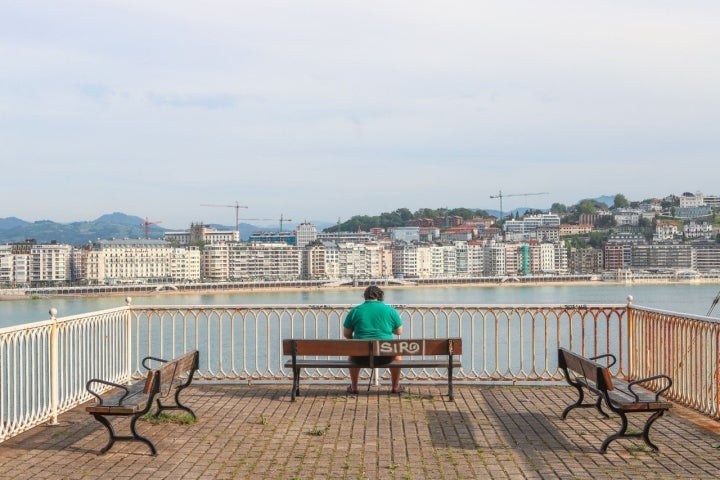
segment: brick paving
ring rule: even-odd
[[[591,409],[574,410],[565,422],[558,416],[574,398],[574,391],[567,387],[456,386],[454,403],[448,401],[442,386],[410,384],[404,395],[391,395],[383,385],[355,396],[346,394],[344,385],[306,385],[296,403],[289,402],[290,385],[196,385],[185,391],[185,402],[195,410],[200,420],[193,425],[139,423],[139,431],[153,440],[160,452],[154,458],[143,443],[118,442],[105,456],[96,454],[107,442],[107,431],[80,407],[61,416],[59,426],[40,426],[0,444],[0,479],[180,479],[451,479],[496,478],[500,479],[603,478],[713,479],[720,477],[720,423],[678,407],[655,423],[651,436],[661,452],[652,452],[638,439],[624,439],[612,443],[604,456],[597,451],[603,439],[618,428],[619,418],[605,419]]]

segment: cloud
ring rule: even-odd
[[[100,3],[81,0],[65,5],[29,0],[7,4],[0,19],[0,166],[22,165],[13,181],[20,189],[0,191],[0,205],[13,205],[10,214],[23,218],[83,219],[114,211],[162,219],[164,223],[181,227],[193,220],[222,221],[198,204],[239,202],[250,206],[249,217],[346,218],[354,214],[436,206],[494,208],[490,194],[548,191],[552,194],[537,201],[569,203],[598,194],[623,192],[631,200],[687,190],[718,194],[712,175],[697,175],[712,170],[720,152],[716,127],[720,122],[719,31],[715,24],[720,5],[712,2],[445,1],[217,1],[209,2],[114,0]]]
[[[207,95],[199,94],[150,94],[149,97],[152,102],[164,106],[168,106],[182,108],[205,108],[209,109],[226,108],[231,108],[236,106],[238,102],[238,97],[234,95],[224,94],[213,94]]]

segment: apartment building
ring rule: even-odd
[[[315,225],[307,222],[302,223],[298,224],[295,231],[296,235],[296,245],[300,248],[305,248],[307,245],[316,241],[318,237],[317,229]]]
[[[302,277],[305,279],[329,279],[328,270],[326,264],[326,252],[327,250],[325,246],[322,242],[315,241],[305,246],[303,253],[302,266]]]
[[[701,272],[709,272],[711,271],[720,272],[720,244],[704,241],[702,242],[695,242],[692,244],[693,254],[693,263],[692,268]]]
[[[693,208],[703,206],[705,206],[704,195],[700,192],[692,193],[688,192],[684,192],[679,198],[679,204],[680,208]]]
[[[492,243],[484,247],[483,252],[483,276],[503,276],[507,275],[506,262],[507,253],[506,246],[501,243]]]
[[[178,245],[185,245],[212,244],[230,242],[236,242],[240,241],[239,231],[235,230],[220,230],[206,226],[201,223],[193,223],[189,230],[184,231],[168,232],[164,232],[163,240]]]
[[[694,221],[688,221],[683,227],[683,234],[685,238],[690,239],[704,239],[711,240],[713,231],[713,226],[710,222],[704,221],[700,222]]]
[[[522,241],[535,240],[542,241],[546,240],[551,241],[555,241],[559,240],[560,217],[555,214],[541,214],[539,215],[527,215],[521,220],[515,220],[511,219],[506,221],[503,226],[506,233],[506,238],[510,241]]]
[[[235,242],[227,244],[228,261],[228,277],[223,280],[262,280],[275,281],[300,279],[302,275],[302,257],[301,250],[295,246],[284,243]]]
[[[692,247],[688,244],[653,244],[649,245],[636,245],[632,246],[632,251],[631,268],[643,270],[652,269],[689,269],[693,268],[693,254]]]
[[[471,277],[479,277],[483,275],[484,269],[484,243],[477,241],[470,241],[465,244],[467,249],[467,275]]]
[[[571,248],[568,257],[568,264],[567,268],[570,274],[594,274],[601,273],[604,268],[604,257],[603,250],[592,248]]]
[[[657,242],[661,242],[673,240],[679,233],[677,225],[673,223],[665,222],[657,222],[655,227],[655,231],[653,237],[653,241]]]
[[[33,245],[30,250],[30,270],[29,279],[32,284],[51,284],[57,282],[66,282],[71,280],[71,256],[72,248],[70,245],[52,244],[45,244],[41,245]]]
[[[102,240],[93,245],[91,250],[87,251],[85,265],[87,279],[89,283],[98,284],[139,283],[158,281],[192,281],[200,278],[200,252],[198,248],[190,249],[176,246],[163,240],[139,240]]]
[[[0,245],[0,284],[10,284],[15,282],[12,249],[11,245]]]

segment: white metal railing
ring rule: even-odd
[[[128,300],[128,306],[58,319],[51,310],[51,320],[0,330],[0,441],[44,422],[56,423],[58,415],[91,398],[85,390],[86,380],[98,377],[121,383],[143,376],[140,360],[148,355],[169,359],[196,347],[202,353],[198,381],[289,381],[292,372],[284,370],[280,346],[283,338],[341,338],[342,322],[351,305],[225,306],[131,306]],[[575,305],[555,306],[539,305],[491,306],[475,305],[397,305],[405,326],[403,338],[463,337],[462,369],[455,375],[459,382],[547,382],[560,380],[556,359],[556,348],[561,345],[589,355],[611,351],[620,357],[617,373],[624,376],[627,369],[627,318],[625,305],[597,306]],[[445,373],[435,370],[403,371],[408,381],[443,381]],[[315,369],[304,373],[317,381],[337,380],[346,377],[345,371]]]
[[[87,379],[99,377],[120,383],[144,376],[140,360],[147,355],[169,359],[195,348],[201,352],[197,381],[289,382],[292,374],[284,369],[281,342],[285,338],[341,338],[342,322],[350,305],[218,306],[131,306],[128,298],[128,306],[58,319],[52,311],[50,321],[0,329],[0,442],[40,423],[57,421],[57,416],[91,398],[84,389]],[[701,318],[685,317],[626,305],[397,305],[404,324],[403,338],[463,338],[462,368],[455,375],[457,382],[545,383],[563,380],[557,366],[557,347],[564,346],[588,357],[611,352],[619,359],[612,372],[628,379],[663,372],[676,379],[676,386],[669,393],[670,398],[712,416],[718,417],[717,368],[719,324]],[[436,382],[446,380],[444,372],[431,369],[403,370],[406,381]],[[303,374],[316,381],[335,381],[348,377],[342,369],[310,369]],[[379,372],[384,379],[388,372]]]
[[[50,311],[51,319],[47,321],[0,329],[0,441],[45,422],[57,423],[57,416],[91,398],[84,388],[88,378],[101,377],[117,382],[127,381],[130,377],[129,358],[129,342],[130,313],[127,306],[88,314],[72,316],[60,320],[56,318],[54,309]]]

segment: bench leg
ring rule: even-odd
[[[602,415],[606,418],[610,418],[608,414],[602,409],[602,397],[598,396],[596,403],[583,403],[585,395],[583,387],[579,385],[575,384],[571,384],[578,392],[578,398],[576,402],[566,407],[561,416],[561,419],[565,419],[570,411],[576,408],[596,408],[599,412]]]
[[[135,425],[140,416],[141,415],[134,415],[130,423],[130,430],[133,436],[121,435],[116,435],[113,427],[110,421],[103,414],[94,413],[93,416],[99,422],[108,429],[109,437],[108,444],[100,450],[99,454],[105,454],[114,445],[115,441],[140,441],[146,443],[149,447],[153,456],[157,455],[157,451],[153,443],[148,439],[138,434],[136,430]]]
[[[197,417],[193,410],[181,403],[179,396],[181,391],[189,385],[180,385],[175,389],[175,393],[174,397],[175,403],[173,404],[163,404],[160,398],[156,398],[157,411],[152,415],[157,418],[163,410],[181,410],[186,412],[190,414],[195,421]]]
[[[297,368],[293,370],[293,384],[291,392],[291,401],[295,402],[296,396],[300,396],[300,390],[299,386],[300,380],[300,369]]]
[[[600,451],[603,455],[606,451],[608,446],[611,442],[620,438],[642,438],[646,444],[656,451],[660,449],[655,444],[650,441],[649,436],[649,431],[653,423],[664,414],[664,410],[660,410],[653,413],[646,422],[642,432],[638,433],[627,433],[628,422],[627,417],[624,412],[618,412],[621,419],[621,427],[616,433],[607,437],[601,446]]]

